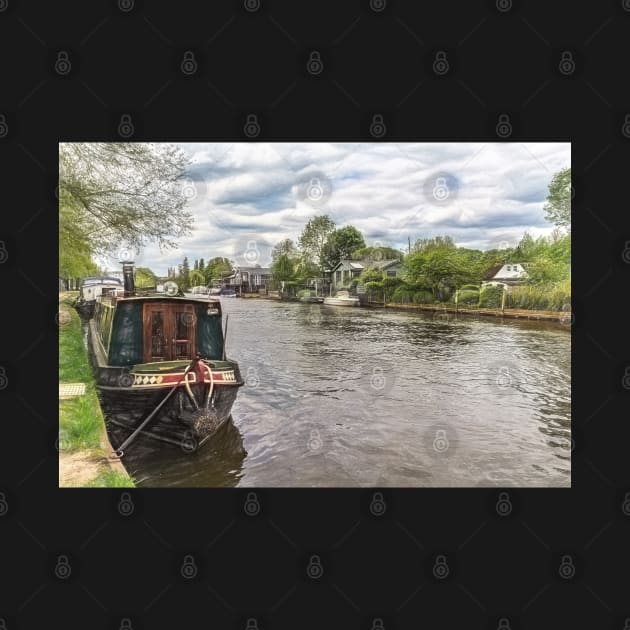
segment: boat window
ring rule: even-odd
[[[151,330],[150,334],[151,341],[150,358],[153,360],[163,360],[165,357],[166,343],[166,339],[164,327],[164,315],[162,311],[152,311],[150,323]]]
[[[175,340],[175,358],[188,358],[192,357],[193,325],[194,319],[194,313],[190,311],[175,311],[175,327],[176,331]]]

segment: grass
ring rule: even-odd
[[[87,487],[101,488],[105,487],[109,488],[113,487],[118,488],[131,488],[135,487],[132,478],[119,472],[111,470],[107,470],[98,475],[97,477],[87,484]]]
[[[68,294],[60,303],[60,311],[65,311],[64,318],[60,318],[59,337],[59,383],[78,382],[87,384],[85,395],[59,401],[59,454],[83,451],[101,455],[101,436],[104,429],[104,420],[97,395],[93,376],[84,344],[80,318],[72,306],[73,296]],[[86,485],[92,487],[134,487],[133,480],[123,473],[110,470],[105,463],[105,467],[99,466],[97,476]]]

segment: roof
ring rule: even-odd
[[[258,267],[242,266],[234,266],[236,272],[246,272],[264,274],[271,274],[271,269],[269,268]],[[234,274],[228,277],[233,277]]]
[[[339,266],[343,265],[354,270],[361,270],[369,268],[383,269],[401,261],[397,259],[382,260],[378,261],[365,260],[357,261],[346,259],[342,259],[332,269],[333,273]]]
[[[527,278],[528,275],[521,263],[507,263],[501,267],[497,273],[491,279],[499,279],[514,280],[518,279]]]
[[[102,277],[87,277],[82,280],[82,286],[100,284],[116,284],[122,286],[123,284],[122,280],[117,277],[112,277],[104,276]]]

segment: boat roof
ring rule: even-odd
[[[87,277],[82,280],[82,286],[96,284],[110,283],[119,285],[123,286],[123,282],[117,277],[104,276],[102,277]]]
[[[126,296],[106,296],[100,299],[115,299],[116,302],[141,301],[172,302],[180,302],[204,304],[205,305],[211,304],[220,306],[221,302],[218,298],[216,298],[205,296],[194,297],[183,295],[185,296],[170,296],[163,293],[151,293],[153,294]]]

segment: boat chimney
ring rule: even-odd
[[[134,261],[125,261],[122,263],[123,267],[124,289],[124,297],[135,296],[134,266]]]

